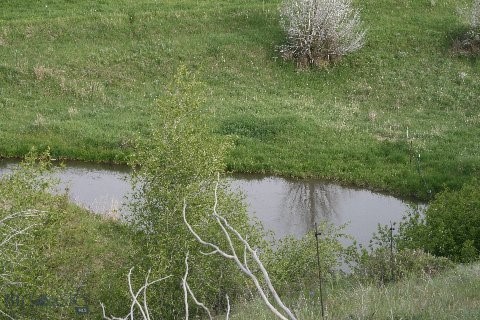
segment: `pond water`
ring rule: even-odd
[[[367,244],[379,224],[383,225],[400,221],[403,215],[411,208],[407,202],[394,197],[365,190],[344,187],[315,180],[299,180],[257,175],[229,175],[228,180],[233,190],[238,190],[244,194],[249,214],[259,219],[267,230],[272,230],[276,239],[289,235],[300,237],[313,230],[314,223],[326,220],[336,225],[342,225],[346,223],[345,233],[350,234],[361,244]],[[131,191],[131,187],[128,181],[129,169],[124,166],[101,165],[85,163],[69,162],[67,168],[56,174],[61,182],[58,188],[58,192],[68,191],[71,199],[78,204],[97,213],[118,216],[126,212],[125,205],[126,197]],[[14,167],[15,163],[2,161],[0,165],[0,176]]]

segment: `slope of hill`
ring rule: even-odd
[[[213,112],[212,129],[219,134],[235,136],[236,146],[229,160],[229,168],[234,171],[259,172],[296,176],[313,176],[423,198],[447,186],[456,188],[479,171],[480,101],[480,64],[478,59],[455,56],[449,48],[463,27],[455,9],[468,1],[369,0],[356,2],[368,31],[365,48],[324,70],[298,71],[293,64],[281,61],[275,48],[285,40],[279,25],[278,1],[201,1],[110,0],[96,1],[38,0],[34,1],[3,1],[0,6],[0,157],[20,157],[34,145],[40,148],[50,146],[54,156],[91,161],[124,162],[137,135],[145,135],[150,110],[179,65],[186,65],[205,84],[206,106]]]

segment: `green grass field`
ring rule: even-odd
[[[186,65],[206,85],[207,107],[213,111],[212,128],[219,135],[234,135],[235,147],[229,159],[229,171],[260,172],[292,176],[322,178],[424,199],[446,186],[457,188],[472,176],[479,175],[480,127],[480,63],[478,59],[454,56],[450,49],[453,40],[462,31],[463,25],[456,12],[458,6],[467,1],[372,0],[356,1],[368,30],[365,48],[325,70],[297,71],[293,63],[281,61],[275,48],[285,40],[279,24],[278,1],[109,0],[95,1],[44,0],[24,1],[2,0],[0,4],[0,157],[20,157],[33,146],[42,147],[50,146],[54,157],[107,162],[125,162],[135,137],[145,135],[151,107],[179,66]]]

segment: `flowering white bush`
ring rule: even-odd
[[[311,65],[322,66],[362,47],[364,43],[365,31],[362,27],[359,12],[352,7],[350,0],[284,0],[280,10],[282,25],[287,35],[287,44],[279,48],[284,59],[295,59],[299,67],[305,67]]]
[[[471,6],[470,17],[469,21],[471,29],[476,29],[480,28],[480,0],[474,0],[472,7]]]
[[[480,0],[473,0],[472,5],[465,8],[460,8],[458,9],[460,16],[464,21],[467,24],[468,28],[465,33],[461,34],[458,39],[454,40],[453,47],[454,52],[461,55],[480,55]]]

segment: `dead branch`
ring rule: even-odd
[[[139,288],[136,293],[134,292],[131,278],[132,272],[134,268],[132,267],[129,272],[127,277],[128,281],[129,290],[132,301],[130,307],[130,312],[124,317],[106,316],[105,306],[102,302],[100,304],[102,308],[103,319],[110,320],[134,320],[135,311],[137,308],[141,315],[143,320],[151,320],[149,311],[148,307],[146,291],[149,286],[166,279],[172,276],[172,275],[167,276],[153,281],[149,282],[150,270],[149,270],[145,279],[144,285]],[[141,294],[143,297],[143,303],[138,302],[138,298]]]
[[[210,242],[204,240],[199,236],[188,222],[186,218],[186,210],[187,206],[185,200],[182,213],[184,221],[188,229],[194,236],[198,242],[213,249],[213,251],[205,254],[208,255],[217,253],[226,258],[233,260],[243,273],[247,275],[253,282],[262,299],[272,313],[274,313],[278,318],[286,320],[296,320],[296,318],[292,312],[284,305],[273,286],[267,271],[258,257],[256,250],[252,249],[246,239],[236,230],[229,224],[225,218],[218,214],[217,210],[218,202],[217,189],[218,191],[218,182],[216,183],[214,198],[213,216],[219,225],[228,243],[230,254],[223,250],[218,246]],[[251,256],[260,270],[262,275],[262,279],[267,285],[269,293],[273,296],[274,300],[287,316],[281,313],[269,300],[266,292],[260,283],[260,281],[257,277],[251,270],[247,264],[247,251]],[[244,253],[243,262],[241,262],[236,252],[230,233],[232,233],[244,246]]]
[[[38,210],[27,210],[23,211],[14,213],[4,216],[0,221],[0,227],[4,227],[8,230],[4,236],[4,238],[0,243],[0,250],[8,243],[14,238],[22,234],[25,234],[27,230],[32,228],[37,224],[31,224],[26,227],[22,228],[18,228],[14,225],[16,220],[30,218],[39,216],[43,212]]]
[[[189,308],[188,301],[188,294],[191,296],[195,303],[203,309],[204,309],[208,316],[210,320],[212,320],[213,319],[211,314],[208,308],[202,303],[198,301],[193,292],[188,284],[187,279],[189,271],[188,259],[189,253],[188,251],[185,258],[185,264],[186,268],[184,276],[182,279],[182,286],[184,291],[185,313],[185,319],[188,320],[189,316],[188,309]]]
[[[19,227],[17,224],[20,219],[20,221],[31,218],[35,218],[39,216],[45,212],[38,210],[31,209],[33,210],[28,210],[12,213],[2,217],[0,220],[0,231],[2,231],[1,235],[4,239],[0,239],[0,255],[4,262],[9,262],[14,263],[15,257],[10,256],[6,249],[7,245],[13,241],[13,239],[17,238],[21,235],[27,234],[27,231],[31,229],[37,225],[33,223],[23,227]],[[0,274],[0,281],[4,283],[13,284],[17,284],[19,283],[10,279],[11,275],[7,272],[5,272]],[[9,319],[15,319],[10,316],[1,310],[0,311],[0,315],[2,315]],[[15,242],[15,250],[18,250],[19,244],[18,242]],[[5,229],[4,231],[1,229]]]

